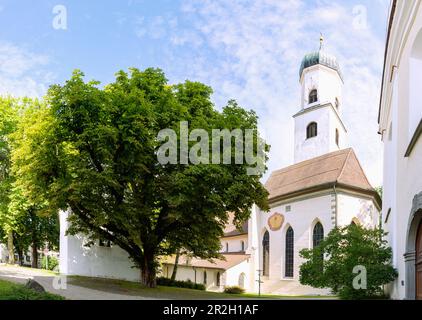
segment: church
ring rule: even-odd
[[[354,223],[370,228],[380,225],[381,198],[370,184],[353,150],[347,145],[347,130],[342,119],[342,94],[343,78],[337,59],[323,51],[322,40],[320,50],[305,55],[300,67],[299,76],[301,87],[301,105],[298,111],[293,117],[295,122],[294,143],[294,165],[273,172],[265,184],[269,194],[270,212],[264,212],[254,205],[252,215],[241,231],[228,227],[225,236],[221,239],[222,251],[225,261],[217,261],[213,264],[199,259],[182,259],[178,271],[178,279],[195,281],[206,284],[211,289],[218,290],[227,285],[239,285],[248,291],[290,295],[307,295],[328,294],[328,290],[321,290],[303,286],[299,282],[299,268],[302,262],[299,253],[302,249],[314,247],[336,226],[343,226]],[[170,275],[175,261],[173,257],[164,261],[163,268],[165,277]]]
[[[203,283],[208,290],[221,291],[227,286],[241,286],[248,292],[258,292],[291,295],[309,295],[328,294],[328,290],[321,290],[303,286],[299,282],[299,268],[302,262],[299,253],[302,249],[315,247],[335,227],[355,223],[370,228],[380,225],[381,198],[369,182],[353,149],[348,147],[347,130],[342,118],[343,100],[342,96],[343,76],[336,58],[323,51],[322,38],[319,50],[305,55],[301,64],[299,73],[301,104],[294,117],[294,162],[291,166],[272,172],[265,186],[269,193],[270,210],[266,213],[256,206],[252,207],[252,215],[239,231],[229,223],[221,240],[221,253],[225,259],[210,261],[183,256],[179,259],[176,279]],[[83,246],[83,236],[69,236],[64,234],[67,228],[67,213],[61,213],[60,270],[65,274],[139,280],[139,272],[133,269],[124,251],[117,247],[100,244],[88,249]],[[161,260],[161,276],[171,277],[176,257],[167,257]]]

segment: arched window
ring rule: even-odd
[[[324,238],[324,230],[322,224],[318,222],[314,227],[313,232],[313,246],[314,248],[318,246]]]
[[[266,231],[263,237],[262,243],[263,253],[263,269],[262,267],[263,272],[263,276],[269,276],[269,256],[270,250],[269,233],[270,232]]]
[[[245,246],[244,241],[241,241],[241,251],[244,252],[245,250]]]
[[[339,147],[339,131],[336,127],[335,136],[336,145]]]
[[[316,89],[315,89],[311,91],[309,95],[309,104],[310,104],[314,103],[318,101],[318,94]]]
[[[208,272],[204,271],[203,276],[203,284],[206,285],[207,285],[207,273]]]
[[[229,245],[227,241],[226,243],[226,247],[225,251],[228,252],[229,252]]]
[[[293,278],[294,274],[294,232],[292,228],[293,227],[289,227],[286,233],[285,250],[285,277],[289,278]]]
[[[317,136],[318,132],[317,131],[317,123],[315,122],[311,122],[307,127],[307,139],[309,139]]]
[[[239,277],[238,282],[239,287],[244,288],[245,284],[245,274],[243,273],[241,273]]]
[[[336,96],[335,102],[335,106],[337,110],[339,110],[340,104],[339,100]]]
[[[219,287],[220,285],[220,272],[217,272],[216,279],[216,286]]]

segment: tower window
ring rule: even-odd
[[[317,136],[317,123],[314,122],[310,123],[307,127],[307,139],[309,139]]]
[[[336,96],[335,102],[335,106],[338,111],[340,106],[339,100]]]
[[[310,104],[314,103],[318,101],[318,97],[317,90],[315,89],[311,91],[309,95],[309,104]]]
[[[229,252],[229,245],[226,241],[226,250],[225,248],[226,252]]]
[[[335,137],[336,140],[335,140],[338,147],[339,147],[339,131],[337,128],[335,134],[336,134]]]
[[[241,251],[244,252],[245,250],[245,245],[244,241],[241,241]]]

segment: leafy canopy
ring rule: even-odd
[[[74,234],[82,232],[91,240],[106,239],[126,250],[137,267],[141,268],[146,285],[154,285],[158,256],[174,253],[179,248],[184,248],[196,256],[206,258],[218,257],[220,247],[219,238],[228,219],[228,212],[234,212],[236,222],[239,226],[249,217],[251,207],[255,203],[263,209],[267,208],[267,192],[259,181],[261,177],[247,175],[247,164],[242,165],[234,164],[206,165],[159,164],[156,153],[162,143],[156,138],[161,129],[174,129],[179,138],[179,125],[181,121],[189,121],[189,129],[202,128],[211,134],[211,129],[253,129],[258,137],[257,117],[254,112],[245,110],[232,101],[220,112],[215,109],[210,97],[212,93],[211,88],[200,83],[187,81],[176,85],[169,85],[162,71],[157,69],[147,69],[143,71],[131,69],[129,74],[122,71],[118,72],[115,81],[102,89],[96,81],[85,82],[83,72],[75,71],[71,79],[63,85],[52,86],[48,93],[45,106],[38,111],[38,115],[27,131],[28,143],[22,146],[16,156],[17,173],[25,178],[20,182],[32,204],[43,198],[45,211],[71,210],[69,233]]]

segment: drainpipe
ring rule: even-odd
[[[333,191],[334,189],[335,199],[335,223],[334,221],[335,227],[337,227],[337,223],[338,207],[338,196],[336,188],[336,184],[334,182]]]

